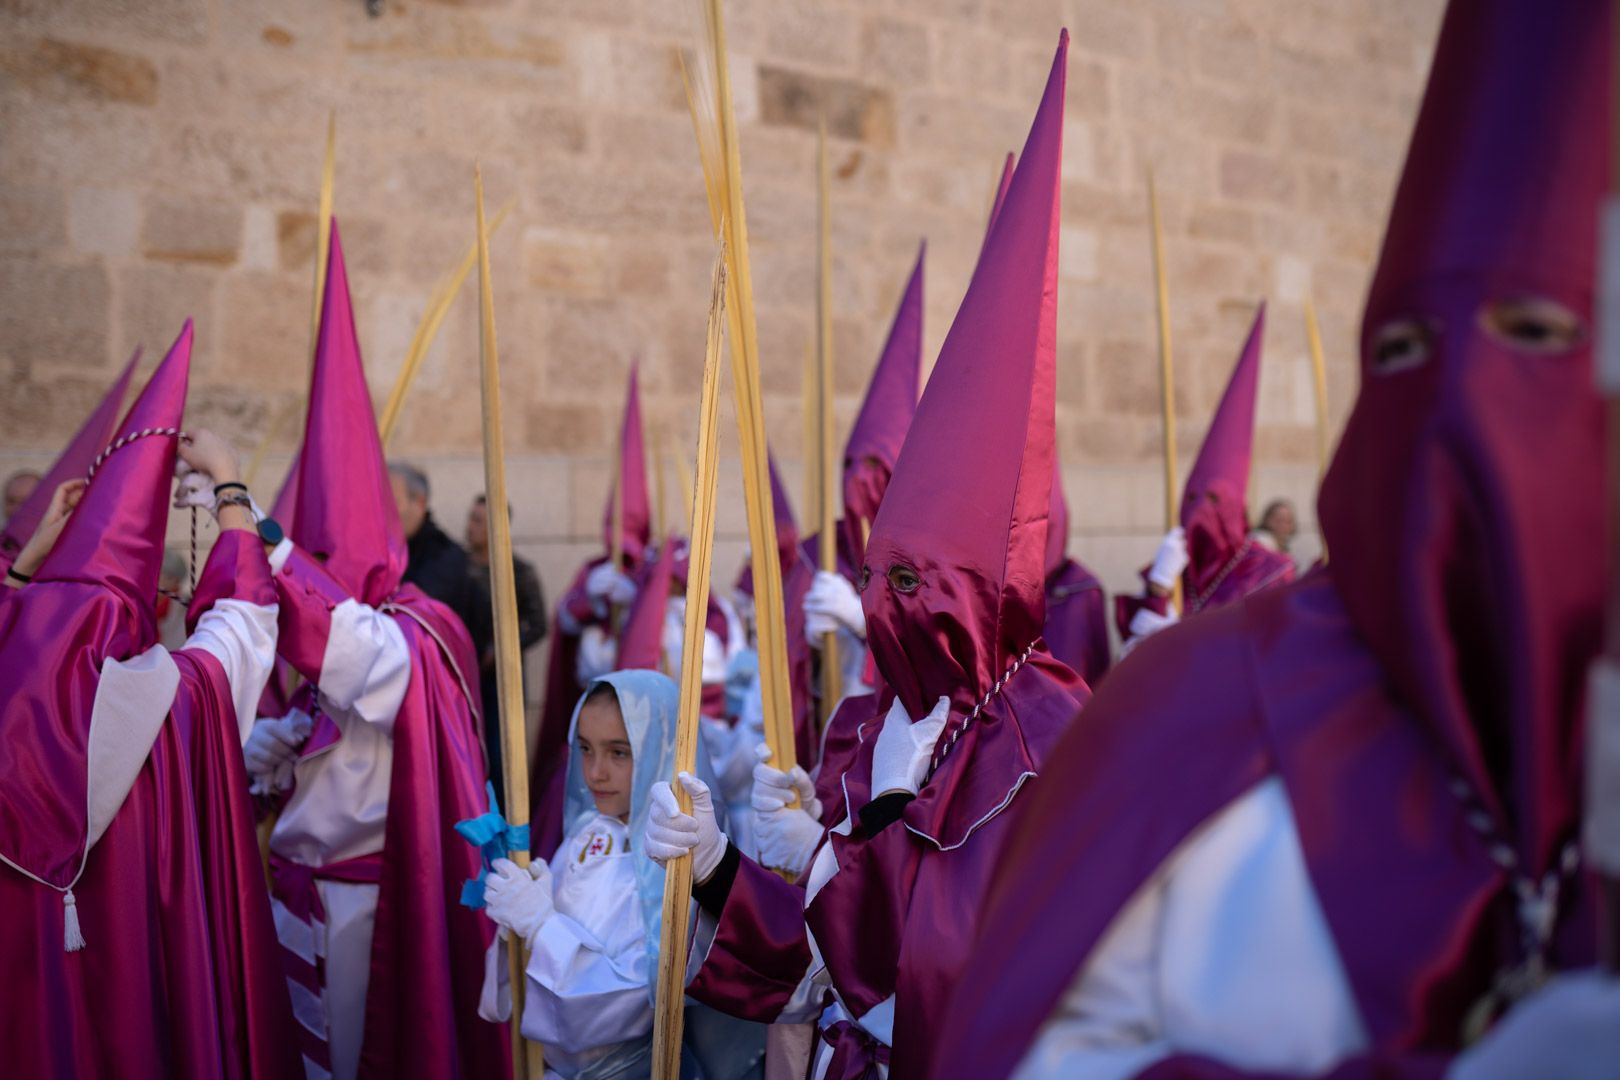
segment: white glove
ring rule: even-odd
[[[509,859],[501,858],[493,861],[490,872],[485,879],[485,910],[489,918],[510,935],[517,934],[524,943],[531,943],[545,922],[554,912],[552,883],[549,868],[544,861],[536,860],[525,870]]]
[[[806,633],[812,645],[819,647],[822,635],[842,628],[864,641],[866,637],[866,627],[863,608],[858,594],[852,585],[839,573],[827,571],[817,571],[814,580],[802,603],[806,617]]]
[[[756,832],[761,863],[767,867],[783,869],[799,875],[807,868],[823,833],[820,821],[822,808],[808,774],[796,764],[789,774],[766,764],[771,756],[770,748],[762,743],[756,749],[757,763],[754,768],[751,804],[756,813]],[[800,804],[797,808],[787,806],[796,794]]]
[[[917,795],[928,768],[934,748],[949,716],[950,708],[949,698],[942,696],[928,715],[914,722],[908,715],[902,703],[897,697],[888,713],[874,748],[871,790],[873,797],[898,790]]]
[[[635,599],[636,587],[633,581],[610,562],[605,562],[594,568],[588,575],[586,581],[586,593],[593,600],[619,606],[628,605]]]
[[[581,685],[586,685],[595,679],[616,669],[617,643],[614,638],[598,627],[592,626],[582,632],[576,658],[576,674]]]
[[[243,747],[244,761],[250,777],[250,793],[267,795],[291,787],[293,764],[312,727],[311,719],[300,711],[281,718],[261,719],[255,723]]]
[[[688,773],[682,772],[677,777],[691,798],[693,814],[682,813],[668,781],[655,782],[650,791],[650,809],[643,837],[644,850],[653,861],[664,866],[671,860],[690,853],[693,858],[693,878],[696,883],[703,883],[715,872],[726,850],[727,838],[718,827],[708,786]]]
[[[1171,591],[1189,564],[1189,559],[1184,528],[1177,526],[1166,533],[1159,546],[1148,574],[1149,582]]]
[[[1555,977],[1546,986],[1514,1007],[1486,1036],[1452,1062],[1446,1080],[1514,1080],[1530,1076],[1542,1080],[1602,1080],[1614,1077],[1620,1058],[1620,979],[1591,971]]]

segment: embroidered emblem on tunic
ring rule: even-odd
[[[611,855],[613,847],[613,839],[611,835],[598,833],[592,835],[588,842],[581,849],[578,862],[582,864],[586,861],[587,857],[595,857]]]

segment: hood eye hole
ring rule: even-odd
[[[903,564],[897,564],[889,569],[886,576],[890,587],[903,594],[915,593],[922,583],[922,579],[915,569]]]
[[[1480,309],[1479,322],[1482,329],[1503,344],[1521,352],[1534,355],[1556,355],[1564,353],[1582,343],[1586,338],[1585,324],[1579,316],[1565,305],[1544,297],[1521,297],[1490,303]]]
[[[1370,348],[1372,372],[1378,375],[1389,375],[1423,366],[1433,353],[1437,329],[1432,323],[1416,318],[1399,318],[1384,324],[1375,334]]]
[[[871,577],[871,571],[870,567],[863,565],[861,569],[860,577],[857,586],[857,591],[864,592],[869,584]]]

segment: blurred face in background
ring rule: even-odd
[[[11,475],[5,482],[3,492],[5,519],[9,519],[31,495],[40,481],[39,474],[29,471],[21,471]]]
[[[488,528],[487,505],[484,499],[476,499],[468,510],[465,535],[469,551],[480,563],[488,560]]]

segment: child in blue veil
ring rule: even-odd
[[[486,913],[505,931],[523,935],[530,948],[522,1032],[544,1046],[548,1075],[570,1080],[641,1077],[650,1075],[654,983],[661,934],[664,870],[633,845],[644,827],[652,784],[672,777],[679,692],[675,681],[653,670],[624,670],[607,674],[589,683],[571,717],[565,803],[565,839],[548,864],[537,862],[526,872],[507,860],[496,860],[485,884]],[[716,1080],[737,1080],[762,1074],[764,1026],[733,1020],[688,1001],[682,1076]],[[503,934],[490,953],[480,1013],[488,1020],[504,1020],[510,1015]],[[707,782],[714,780],[700,732],[698,771]]]

